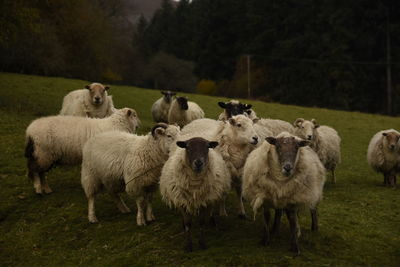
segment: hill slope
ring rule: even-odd
[[[134,214],[120,215],[108,195],[98,196],[97,211],[100,224],[90,225],[86,219],[87,203],[80,185],[80,167],[72,168],[57,167],[48,174],[49,182],[54,191],[52,195],[39,197],[34,194],[31,182],[26,177],[25,161],[23,157],[24,143],[24,132],[30,121],[40,116],[55,114],[59,111],[63,97],[68,91],[83,87],[88,81],[0,73],[0,259],[4,265],[117,265],[227,265],[232,266],[269,264],[286,266],[291,265],[337,265],[341,266],[358,265],[397,265],[400,260],[399,226],[400,222],[400,198],[398,189],[389,189],[382,186],[383,178],[370,170],[366,163],[366,151],[369,140],[378,130],[391,128],[400,129],[400,120],[396,118],[352,112],[333,111],[324,109],[299,107],[250,101],[260,117],[280,118],[291,122],[298,117],[315,118],[322,124],[330,125],[337,129],[342,139],[342,162],[337,171],[337,184],[333,185],[328,177],[324,200],[320,206],[320,231],[312,234],[309,229],[310,220],[307,212],[303,212],[301,219],[302,235],[300,242],[302,254],[294,258],[288,250],[289,242],[289,229],[285,218],[280,237],[272,240],[271,246],[266,248],[258,246],[261,233],[261,216],[255,222],[238,220],[235,216],[236,199],[232,193],[228,200],[229,217],[221,219],[219,229],[207,229],[207,239],[209,247],[205,252],[197,249],[191,254],[184,254],[181,249],[183,239],[180,214],[167,208],[157,195],[154,208],[157,221],[146,227],[136,227]],[[132,107],[136,109],[143,123],[140,133],[146,133],[152,125],[150,110],[152,103],[161,96],[157,91],[121,86],[111,86],[110,92],[117,107]],[[197,102],[205,111],[207,117],[215,118],[222,110],[215,104],[222,98],[194,95],[189,95],[190,99]],[[134,200],[124,196],[130,206],[135,207]],[[252,215],[248,205],[247,212]]]

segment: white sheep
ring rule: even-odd
[[[172,101],[168,114],[168,124],[177,124],[181,127],[183,127],[187,124],[194,120],[204,118],[204,112],[195,102],[188,101],[186,97],[178,97]]]
[[[167,123],[168,121],[168,114],[169,110],[172,100],[173,96],[177,94],[176,93],[169,91],[163,91],[160,93],[164,96],[153,103],[151,110],[152,116],[154,121],[157,122],[163,122]]]
[[[310,148],[306,146],[309,142],[294,136],[287,132],[283,132],[276,137],[268,137],[266,142],[265,142],[251,153],[247,159],[244,169],[243,180],[243,196],[251,201],[255,215],[262,206],[264,210],[264,231],[262,242],[266,246],[270,240],[269,228],[270,214],[269,209],[285,209],[290,224],[291,232],[291,250],[299,254],[298,241],[300,234],[300,228],[298,223],[297,212],[300,207],[304,206],[311,209],[312,219],[312,230],[318,230],[316,209],[318,204],[322,199],[323,187],[325,180],[325,170],[316,153]]]
[[[331,171],[334,184],[336,181],[335,170],[337,166],[341,161],[341,147],[340,149],[341,139],[336,130],[330,127],[325,125],[321,126],[313,118],[311,121],[305,120],[302,118],[297,118],[293,124],[295,128],[294,134],[301,138],[311,141],[310,147],[317,153],[326,170]]]
[[[232,117],[233,116],[243,114],[247,116],[251,119],[253,119],[257,118],[255,111],[251,109],[252,105],[248,104],[244,104],[237,100],[231,100],[227,102],[218,102],[219,106],[225,110],[219,115],[218,120],[224,121]]]
[[[42,189],[47,193],[53,192],[48,185],[44,174],[54,165],[73,165],[80,164],[82,159],[82,149],[85,142],[90,138],[100,133],[112,130],[123,131],[133,133],[138,126],[139,122],[136,111],[128,108],[125,108],[117,111],[109,117],[101,119],[77,117],[71,116],[54,116],[46,117],[34,120],[28,127],[26,131],[26,145],[25,156],[27,157],[28,169],[28,175],[33,181],[36,193],[42,194]]]
[[[102,118],[110,116],[115,110],[113,103],[112,96],[108,96],[107,91],[110,88],[99,83],[93,83],[84,87],[87,89],[82,89],[73,91],[69,93],[64,97],[61,112],[60,110],[60,115],[67,115],[84,117],[97,118]]]
[[[220,154],[212,150],[218,145],[218,142],[207,140],[199,137],[195,137],[185,141],[178,141],[177,144],[180,148],[176,149],[164,165],[160,179],[160,190],[163,200],[171,207],[176,207],[181,211],[183,216],[184,230],[187,234],[186,238],[185,251],[192,251],[191,229],[192,221],[192,216],[200,215],[200,238],[199,245],[204,249],[205,245],[203,229],[206,219],[206,214],[209,213],[212,205],[223,198],[224,194],[229,190],[231,181],[229,175],[226,165]]]
[[[201,137],[210,140],[219,142],[219,145],[216,149],[222,156],[226,163],[229,171],[233,186],[235,189],[239,199],[239,211],[238,213],[240,218],[245,218],[245,212],[241,192],[241,177],[244,164],[249,153],[254,149],[258,142],[258,137],[253,127],[253,122],[244,115],[238,115],[232,117],[225,122],[208,119],[201,119],[194,121],[186,126],[182,131],[181,136],[179,140],[186,140],[195,137]],[[220,215],[226,215],[224,202],[221,202]]]
[[[150,133],[144,136],[139,136],[121,132],[109,132],[102,134],[90,139],[84,146],[82,164],[81,181],[88,200],[88,218],[89,222],[94,223],[98,222],[95,212],[94,201],[95,195],[104,189],[112,196],[116,203],[119,210],[124,213],[130,212],[130,211],[118,194],[125,191],[130,195],[136,197],[137,210],[137,225],[146,225],[146,221],[150,222],[155,219],[153,214],[151,201],[153,193],[156,189],[164,162],[168,159],[168,155],[171,145],[174,145],[176,139],[179,134],[179,127],[172,125],[168,125],[164,123],[159,123],[155,125]]]
[[[370,141],[368,148],[367,155],[367,160],[372,169],[379,173],[383,173],[384,177],[384,185],[389,186],[395,186],[396,182],[396,175],[400,170],[400,145],[399,141],[400,137],[400,133],[393,129],[386,130],[380,131],[374,135]]]
[[[285,121],[277,119],[262,118],[254,121],[255,122],[254,127],[256,129],[257,133],[260,137],[260,139],[265,140],[266,137],[271,136],[275,136],[275,137],[281,133],[281,132],[285,132],[294,133],[294,127],[289,123]]]

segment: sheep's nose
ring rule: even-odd
[[[313,139],[312,138],[312,135],[308,135],[307,138],[309,140]]]
[[[99,97],[95,97],[96,102],[97,101],[100,101],[101,98]]]
[[[290,172],[292,170],[292,166],[289,164],[285,164],[287,165],[283,165],[285,166],[283,167],[286,172]]]
[[[390,147],[392,149],[396,148],[395,147],[395,145],[391,144]]]
[[[200,160],[195,160],[195,162],[194,163],[197,168],[199,168],[203,166],[203,162]]]
[[[257,144],[258,142],[258,138],[259,137],[256,136],[252,137],[253,141],[253,144]]]

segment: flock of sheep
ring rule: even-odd
[[[246,218],[243,200],[249,201],[255,216],[260,209],[263,213],[264,219],[262,242],[266,246],[270,241],[270,235],[278,232],[282,213],[286,213],[291,228],[291,251],[299,253],[298,239],[301,233],[298,218],[298,210],[303,207],[310,209],[312,231],[318,230],[317,206],[322,199],[326,171],[332,172],[333,183],[337,181],[334,172],[341,159],[340,148],[341,140],[337,132],[331,127],[319,125],[315,120],[296,119],[293,124],[278,119],[258,118],[252,106],[235,100],[217,103],[224,110],[216,120],[204,117],[204,111],[195,103],[170,91],[162,92],[163,96],[154,103],[151,110],[155,125],[147,135],[142,136],[134,134],[140,123],[138,115],[132,108],[115,109],[112,98],[106,93],[109,88],[99,83],[92,83],[83,89],[73,91],[64,97],[62,108],[59,115],[41,118],[33,121],[26,130],[26,144],[25,155],[27,159],[28,175],[32,180],[36,194],[51,193],[45,174],[55,165],[81,165],[81,183],[88,200],[88,220],[92,223],[98,222],[95,211],[94,197],[103,190],[109,193],[122,213],[132,212],[119,195],[124,192],[136,198],[137,210],[137,225],[145,225],[155,220],[152,207],[153,195],[159,187],[163,201],[172,208],[177,208],[182,213],[184,229],[186,234],[184,251],[192,251],[193,247],[191,234],[192,219],[198,216],[200,228],[199,246],[205,249],[204,227],[209,221],[215,223],[215,215],[227,216],[224,199],[232,186],[238,195],[238,217]],[[396,173],[400,171],[399,137],[400,133],[394,130],[385,130],[377,133],[372,139],[368,148],[368,161],[372,168],[384,174],[384,184],[396,185]],[[271,227],[271,209],[275,210],[275,218]]]

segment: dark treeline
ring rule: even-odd
[[[251,97],[268,101],[349,110],[400,114],[400,106],[396,105],[400,98],[400,2],[384,0],[202,0],[182,0],[178,3],[167,0],[163,0],[160,8],[148,22],[143,16],[134,25],[129,17],[138,12],[130,0],[2,0],[0,4],[0,71],[82,78],[87,80],[125,83],[153,88],[174,89],[234,97],[248,97],[248,67],[250,65]],[[390,69],[392,92],[387,93],[388,69]]]
[[[387,56],[388,38],[390,46],[392,82],[393,90],[390,94],[394,113],[400,113],[400,106],[394,104],[399,101],[400,33],[400,1],[368,0],[344,1],[340,0],[195,0],[182,0],[174,10],[167,0],[149,23],[142,21],[139,26],[140,32],[138,40],[143,53],[150,56],[162,51],[182,59],[193,62],[195,75],[202,81],[198,84],[198,90],[211,93],[233,97],[247,97],[247,55],[251,55],[251,96],[255,98],[293,104],[375,112],[387,112]]]

